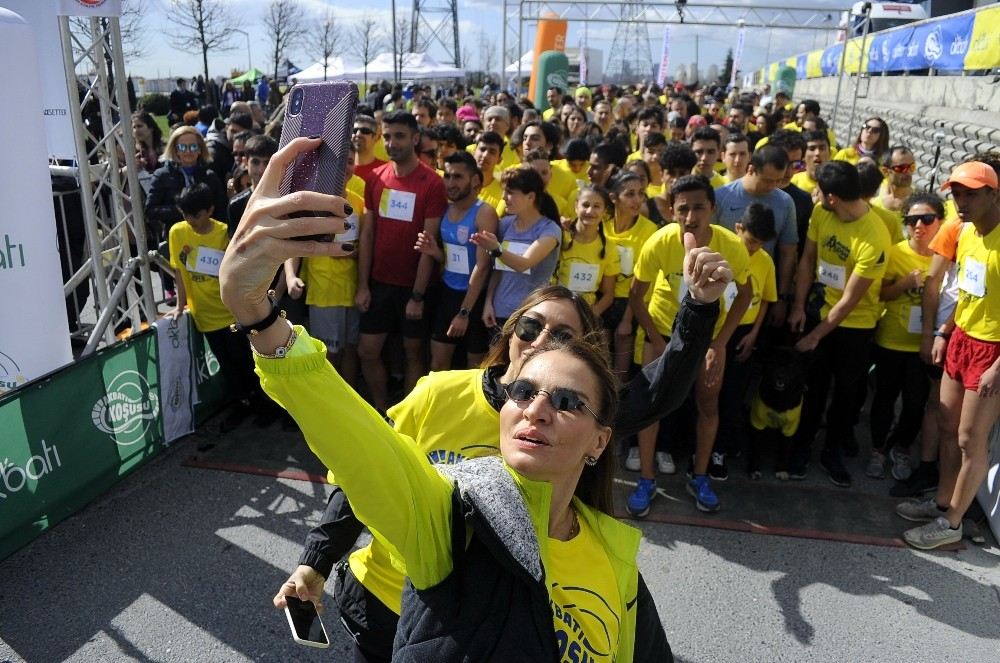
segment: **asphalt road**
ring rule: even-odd
[[[194,449],[192,441],[180,443],[120,484],[115,490],[0,564],[0,662],[107,661],[349,661],[347,638],[329,610],[325,621],[333,643],[330,650],[311,650],[292,643],[284,617],[269,601],[295,564],[303,536],[325,504],[325,485],[181,467],[180,461]],[[995,662],[1000,660],[1000,550],[971,547],[959,553],[933,553],[646,523],[640,562],[679,662],[744,661]]]

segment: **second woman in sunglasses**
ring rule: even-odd
[[[862,123],[853,145],[839,151],[833,156],[833,160],[840,160],[847,161],[856,166],[860,158],[866,156],[872,158],[877,164],[881,162],[889,147],[889,127],[883,119],[878,117],[870,117]]]

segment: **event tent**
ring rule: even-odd
[[[437,63],[430,55],[424,53],[408,53],[403,56],[401,78],[405,80],[420,79],[435,79],[464,77],[466,70]],[[394,57],[392,52],[386,52],[378,55],[367,67],[367,75],[368,79],[392,78],[394,74]],[[359,81],[365,74],[365,69],[362,64],[344,69],[343,77]]]
[[[323,62],[316,62],[297,73],[293,75],[299,83],[320,82],[324,80],[324,71]],[[344,79],[345,65],[342,58],[338,56],[334,56],[329,58],[327,62],[326,75],[326,80]]]
[[[231,82],[235,85],[242,85],[243,82],[247,81],[254,83],[262,76],[266,73],[256,68],[252,68],[236,78],[231,79]]]

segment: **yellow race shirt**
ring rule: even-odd
[[[653,198],[662,195],[664,192],[664,184],[662,183],[656,184],[651,183],[647,185],[646,192],[647,198]]]
[[[356,256],[335,257],[329,256],[306,257],[302,261],[300,275],[306,285],[306,304],[311,306],[328,307],[354,307],[357,286],[357,260]],[[346,219],[352,224],[352,228],[346,232],[335,236],[334,241],[339,243],[346,242],[354,242],[358,239],[359,225],[358,214],[363,212],[364,205],[363,200],[353,191],[349,189],[345,191],[346,199],[356,212]]]
[[[365,196],[365,181],[357,175],[352,175],[349,179],[345,186],[345,190],[348,192],[353,193],[363,201]],[[360,209],[359,207],[354,209]]]
[[[713,176],[710,178],[710,182],[714,190],[715,189],[720,188],[728,183],[726,179],[721,175],[717,172],[713,172]]]
[[[579,294],[592,306],[596,301],[597,294],[604,278],[608,276],[617,277],[621,270],[618,248],[614,240],[605,238],[603,250],[605,256],[601,258],[602,244],[600,237],[586,243],[577,238],[571,238],[570,233],[564,231],[559,259],[555,276],[558,283]]]
[[[751,405],[750,416],[750,422],[754,429],[761,431],[768,429],[778,429],[784,437],[791,437],[796,433],[800,421],[802,406],[802,400],[792,409],[780,412],[768,407],[761,399],[759,395],[755,395]]]
[[[752,324],[756,321],[762,302],[772,303],[777,301],[776,277],[774,263],[767,251],[758,249],[755,253],[749,256],[750,262],[750,279],[752,290],[752,296],[751,301],[740,323],[742,325]]]
[[[874,280],[857,305],[839,325],[843,328],[873,329],[882,313],[879,295],[891,243],[885,226],[871,210],[860,218],[850,223],[842,222],[830,211],[816,204],[809,222],[808,238],[817,243],[816,275],[815,282],[822,284],[824,291],[824,303],[821,309],[821,317],[826,318],[831,307],[839,301],[851,275],[856,273],[860,277]]]
[[[498,454],[499,441],[499,414],[488,402],[482,389],[483,369],[431,372],[419,380],[410,394],[401,402],[387,411],[396,431],[411,438],[431,464],[455,464],[467,458]],[[369,546],[353,553],[349,559],[350,568],[360,582],[390,609],[399,614],[405,575],[395,567],[389,549],[376,538]]]
[[[547,190],[568,199],[574,196],[581,186],[590,182],[587,168],[583,168],[579,173],[572,171],[566,158],[550,161],[551,177]]]
[[[875,204],[871,204],[871,209],[885,226],[889,234],[891,244],[895,245],[904,240],[902,218],[900,214]]]
[[[478,197],[482,201],[497,210],[503,201],[503,190],[500,181],[494,177],[491,183],[480,190]]]
[[[878,323],[876,334],[876,343],[886,349],[905,352],[918,352],[920,348],[922,329],[922,287],[914,289],[908,289],[894,300],[884,302],[884,311]],[[892,246],[889,255],[884,278],[885,282],[894,282],[906,277],[915,269],[920,269],[925,275],[931,263],[931,256],[922,256],[911,248],[908,241],[904,240]]]
[[[856,166],[860,159],[860,155],[856,148],[852,146],[840,150],[834,154],[832,158],[833,160],[846,161]]]
[[[600,545],[590,525],[580,518],[580,532],[568,542],[548,538],[549,564],[545,570],[550,589],[550,600],[560,661],[566,663],[589,661],[595,663],[613,663],[617,651],[621,618],[615,608],[621,604],[616,578],[606,552]]]
[[[226,224],[211,218],[211,229],[206,234],[200,234],[186,221],[177,222],[170,228],[168,241],[169,245],[170,263],[182,280],[187,298],[186,303],[198,331],[205,333],[225,328],[236,320],[221,300],[219,278],[221,262],[229,241]]]
[[[792,176],[791,183],[795,185],[807,193],[811,194],[816,188],[818,184],[816,180],[806,171],[802,171]]]
[[[669,224],[655,232],[643,246],[635,270],[635,277],[640,280],[652,284],[652,295],[649,301],[648,310],[659,333],[667,338],[671,333],[673,322],[687,289],[682,270],[685,252],[681,224]],[[721,254],[729,263],[734,275],[734,284],[745,284],[749,276],[749,255],[743,243],[736,234],[720,226],[713,225],[709,248]],[[725,322],[725,315],[720,315],[713,331],[713,339],[717,336]],[[732,290],[728,290],[723,299],[723,308],[727,309],[733,298]]]
[[[373,147],[373,151],[375,158],[386,162],[390,160],[390,159],[385,148],[384,138],[380,136],[376,142]]]
[[[620,233],[616,232],[614,219],[608,219],[603,222],[605,236],[616,243],[619,257],[620,272],[616,278],[615,291],[615,298],[627,298],[628,296],[636,261],[644,244],[657,230],[656,224],[641,214],[630,228]]]
[[[955,323],[968,335],[979,340],[989,342],[1000,342],[1000,224],[985,236],[981,236],[973,225],[969,224],[960,235],[957,254],[959,285],[959,295],[955,313]]]

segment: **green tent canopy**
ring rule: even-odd
[[[254,83],[262,76],[266,73],[256,68],[252,68],[236,78],[231,79],[231,82],[235,85],[241,85],[246,81]]]

